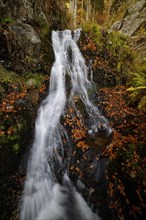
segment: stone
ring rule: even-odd
[[[2,63],[6,68],[10,67],[13,71],[15,71],[20,74],[22,74],[27,71],[27,72],[32,70],[34,67],[36,70],[40,68],[40,60],[41,46],[41,42],[40,38],[36,32],[33,27],[28,24],[15,22],[11,24],[10,24],[3,28],[0,32],[0,40],[3,44],[0,44],[1,51],[0,52],[0,59]],[[6,64],[9,63],[9,66]]]
[[[101,123],[96,125],[95,126],[95,127],[89,130],[88,131],[88,132],[85,139],[85,143],[89,145],[89,146],[94,152],[99,153],[103,151],[112,141],[113,137],[113,130],[109,127],[108,126],[106,123]]]
[[[27,0],[13,0],[15,1],[7,0],[8,1],[2,0],[0,4],[0,9],[2,13],[1,12],[0,17],[10,17],[17,18],[17,20],[26,21],[30,20],[29,21],[34,19],[34,14],[33,1]]]
[[[123,20],[115,22],[111,27],[110,30],[113,31],[118,31],[125,35],[130,36],[128,37],[134,36],[143,24],[145,24],[146,20],[146,5],[145,0],[140,0],[135,3],[131,4],[127,11],[126,15],[123,19]]]
[[[21,51],[22,50],[26,55],[30,56],[35,57],[33,56],[38,56],[40,52],[41,45],[41,41],[39,37],[33,28],[33,27],[28,24],[22,23],[16,23],[9,26],[9,28],[10,32],[13,34],[14,38],[16,44],[19,45]],[[13,49],[11,48],[10,48],[11,50]],[[23,55],[24,57],[26,56],[24,55]]]
[[[111,26],[110,31],[117,31],[121,29],[122,25],[122,21],[118,21],[116,22]]]

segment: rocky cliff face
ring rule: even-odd
[[[111,27],[111,30],[119,31],[124,34],[130,36],[136,35],[139,30],[141,27],[146,28],[146,4],[145,0],[129,1],[129,0],[127,1],[120,1],[122,2],[118,4],[118,1],[117,2],[117,4],[114,4],[115,1],[113,1],[111,8],[111,17],[116,14],[121,14],[121,16],[114,19],[114,22]],[[117,18],[120,18],[118,21]]]
[[[0,82],[0,96],[1,100],[0,109],[0,122],[4,125],[0,127],[0,134],[7,137],[7,130],[10,126],[17,127],[17,118],[19,118],[16,109],[14,110],[16,102],[19,101],[19,115],[21,115],[22,120],[26,125],[28,120],[23,111],[23,98],[25,95],[29,97],[30,101],[24,100],[26,101],[25,108],[29,112],[29,103],[30,102],[34,112],[36,112],[38,102],[38,93],[40,85],[44,79],[46,73],[49,74],[53,59],[53,54],[50,35],[53,29],[65,29],[65,10],[63,6],[59,4],[62,1],[45,0],[41,1],[35,0],[13,0],[15,1],[7,0],[8,1],[2,0],[0,3]],[[0,143],[6,145],[4,149],[7,149],[7,145],[10,146],[10,144],[7,140],[7,143],[1,142]],[[31,131],[31,123],[27,128],[27,130]],[[7,123],[8,118],[14,122]],[[31,115],[33,119],[32,124],[35,118]],[[9,108],[12,103],[11,110]],[[8,116],[6,120],[5,114]],[[14,116],[15,112],[17,116]]]
[[[51,59],[50,53],[51,50],[49,34],[52,29],[61,29],[65,28],[65,20],[63,20],[65,15],[65,10],[61,5],[60,7],[59,1],[47,0],[42,1],[26,0],[18,0],[12,1],[8,0],[6,1],[2,0],[0,4],[0,43],[0,62],[6,67],[8,67],[20,74],[29,71],[33,71],[34,69],[38,71],[47,71],[49,64],[48,64]],[[46,52],[48,54],[47,61],[43,58],[46,56]]]
[[[121,33],[130,37],[132,41],[134,48],[140,52],[142,52],[142,56],[144,56],[146,55],[145,50],[146,52],[146,46],[145,48],[146,42],[146,4],[145,0],[141,0],[131,1],[130,0],[126,1],[118,1],[114,0],[111,9],[111,18],[113,21],[113,22],[110,29],[112,31],[118,31]]]

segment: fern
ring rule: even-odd
[[[143,95],[143,99],[142,97],[139,103],[138,106],[139,109],[145,111],[146,113],[146,95],[144,97]]]
[[[130,95],[129,96],[132,103],[138,102],[138,109],[142,111],[146,111],[146,84],[145,86],[133,87],[129,88],[128,91],[130,91]]]
[[[143,59],[140,63],[135,66],[136,67],[134,72],[130,73],[131,80],[130,81],[128,84],[132,86],[127,90],[130,92],[130,95],[129,95],[131,103],[137,103],[138,109],[142,111],[146,111],[146,60]]]
[[[133,76],[132,81],[132,85],[137,87],[141,86],[145,86],[146,84],[146,74],[144,72],[140,72],[138,73],[132,73]]]

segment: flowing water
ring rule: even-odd
[[[99,117],[101,115],[97,108],[93,105],[89,99],[87,91],[92,85],[88,78],[88,70],[85,64],[85,60],[82,56],[78,47],[77,42],[80,36],[80,30],[77,30],[72,33],[69,29],[64,31],[52,31],[52,41],[55,57],[55,61],[51,71],[49,91],[47,98],[43,101],[41,106],[39,109],[35,127],[35,138],[28,164],[27,177],[26,177],[24,193],[22,200],[20,216],[21,220],[66,220],[70,219],[75,220],[96,220],[100,218],[94,213],[90,209],[82,197],[75,189],[68,176],[67,170],[63,171],[61,183],[57,180],[55,166],[55,162],[59,168],[63,168],[63,159],[64,151],[62,139],[62,134],[67,136],[64,127],[61,125],[60,120],[63,115],[68,100],[70,100],[75,107],[74,96],[79,95],[84,104],[88,113],[93,119]],[[67,86],[70,82],[70,92],[67,96]],[[107,122],[105,118],[104,118],[105,125]]]

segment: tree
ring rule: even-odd
[[[81,24],[84,21],[93,21],[98,13],[102,14],[104,12],[105,6],[105,1],[103,0],[70,0],[66,3],[69,5],[69,10],[73,17],[73,22],[74,26],[77,26],[77,23]]]
[[[74,26],[78,25],[77,24],[77,0],[74,0],[74,17],[73,15],[74,19]]]

